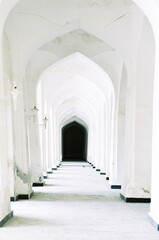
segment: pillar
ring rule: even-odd
[[[6,101],[5,96],[3,78],[1,73],[0,82],[0,96],[1,100],[0,101],[0,227],[3,226],[6,222],[8,220],[13,216],[13,212],[11,210],[10,201],[9,182],[9,177],[8,179],[9,174],[8,163],[7,144],[7,137],[6,118],[6,106],[5,108]],[[0,64],[2,68],[2,65],[1,61],[0,59]]]
[[[153,125],[152,144],[152,172],[151,183],[151,200],[149,216],[151,222],[158,231],[159,231],[159,103],[159,70],[158,66],[159,60],[159,35],[157,38],[156,45],[156,49],[155,62],[156,64],[154,80],[154,87],[153,106]]]
[[[126,110],[127,114],[126,121],[126,143],[125,147],[126,153],[125,158],[124,181],[122,191],[122,195],[126,201],[150,202],[151,194],[151,169],[152,127],[152,102],[154,71],[154,41],[152,32],[151,28],[146,19],[143,22],[143,28],[142,26],[141,36],[136,62],[134,66],[132,77],[132,82],[129,82],[127,97],[128,104]]]
[[[28,199],[32,196],[31,179],[30,162],[28,149],[27,134],[28,134],[26,126],[25,111],[24,112],[23,90],[22,83],[20,84],[22,85],[17,87],[21,90],[19,96],[18,96],[16,109],[13,108],[13,138],[14,154],[15,160],[14,158],[14,163],[15,183],[15,196],[11,196],[16,199],[20,198],[21,199]]]
[[[112,189],[121,189],[121,177],[120,173],[121,175],[120,168],[120,162],[118,161],[117,150],[117,139],[118,133],[117,135],[118,127],[118,112],[116,109],[114,116],[114,121],[113,126],[114,124],[113,139],[113,152],[112,161],[110,163],[110,172],[109,183]]]

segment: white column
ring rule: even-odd
[[[140,42],[133,70],[132,79],[129,83],[127,96],[128,102],[127,108],[126,127],[126,143],[125,147],[128,153],[125,156],[126,167],[124,175],[126,177],[124,183],[123,187],[122,192],[126,198],[135,198],[142,201],[150,201],[151,181],[151,167],[152,135],[152,111],[153,91],[154,69],[154,41],[151,28],[146,19],[144,20],[141,35]]]
[[[57,153],[57,165],[59,165],[61,161],[61,127],[58,123],[56,135],[57,136],[56,140],[57,138],[57,143],[56,147]]]
[[[123,172],[124,162],[124,155],[125,139],[125,112],[119,110],[118,117],[118,131],[117,142],[118,140],[117,147],[117,180],[118,178],[117,184],[122,185]]]
[[[52,111],[50,110],[48,117],[48,172],[50,173],[52,172],[53,164],[53,124],[52,115]]]
[[[135,197],[133,192],[134,186],[134,162],[135,148],[134,143],[135,135],[134,137],[135,129],[135,103],[136,89],[136,85],[134,84],[129,84],[128,87],[127,91],[126,112],[126,124],[125,143],[125,155],[123,167],[123,178],[121,194],[126,198],[130,197],[129,198],[134,196]]]
[[[43,169],[43,174],[44,178],[47,178],[47,166],[46,151],[46,146],[47,148],[46,141],[46,130],[44,125],[42,125],[42,151],[43,157],[42,155]]]
[[[11,99],[10,101],[8,100],[6,109],[7,117],[7,150],[8,156],[9,172],[9,177],[10,191],[10,195],[12,199],[12,197],[14,198],[15,194],[15,190],[14,183],[15,185],[14,174],[14,164],[15,164],[14,160],[13,143],[13,128],[12,123],[11,106]]]
[[[98,115],[96,116],[95,117],[95,125],[94,127],[95,129],[94,134],[95,132],[94,137],[94,157],[93,155],[94,159],[94,165],[98,171],[99,168],[100,170],[100,123],[99,108],[96,114]]]
[[[58,134],[60,130],[60,127],[58,123],[59,123],[59,118],[58,120],[56,113],[55,115],[55,111],[54,113],[53,122],[53,165],[54,163],[53,168],[55,168],[56,169],[59,164],[59,143],[60,145],[59,140],[59,134]],[[56,115],[56,118],[55,116]]]
[[[117,140],[118,124],[118,112],[116,109],[114,116],[114,123],[113,140],[113,154],[112,161],[110,163],[110,173],[109,184],[110,184],[112,188],[120,188],[121,186],[121,175],[119,174],[120,162],[118,161],[117,154]]]
[[[105,113],[106,115],[105,111],[106,113],[105,108],[106,107],[103,101],[103,105],[101,111],[102,111],[101,114],[101,126],[100,124],[101,140],[100,145],[101,157],[100,166],[101,174],[106,174],[106,129],[107,131],[106,126],[106,124]]]
[[[9,174],[7,154],[7,138],[6,119],[5,99],[4,87],[3,82],[3,78],[1,73],[0,84],[0,226],[2,226],[12,215],[10,204],[10,200],[9,183]],[[2,66],[1,61],[0,64]]]
[[[109,152],[109,129],[108,122],[109,124],[108,117],[108,110],[106,107],[105,118],[105,158],[106,164],[105,166],[106,176],[109,177],[109,167],[110,163]]]
[[[32,116],[31,119],[29,121],[29,141],[30,159],[31,163],[31,180],[34,186],[35,185],[42,185],[43,183],[43,177],[42,164],[40,150],[39,134],[38,123],[37,117],[34,119]]]
[[[25,122],[23,97],[22,90],[21,93],[18,98],[17,103],[17,109],[15,112],[13,109],[13,132],[14,146],[15,166],[14,165],[15,173],[15,195],[18,196],[24,196],[29,198],[32,192],[31,183],[31,174],[30,170],[29,153],[27,147],[28,145],[26,136],[26,129]]]
[[[112,117],[111,111],[114,111],[112,110],[110,105],[108,105],[106,116],[106,123],[107,121],[106,130],[107,134],[106,139],[107,151],[107,155],[106,160],[107,158],[106,165],[106,179],[109,180],[110,174],[110,170],[113,154],[113,137],[112,133],[113,135],[112,128],[113,128]]]
[[[151,112],[149,108],[151,104],[151,98],[145,97],[147,91],[146,80],[145,78],[144,84],[143,93],[141,93],[141,89],[139,90],[135,84],[129,87],[128,92],[127,105],[126,124],[125,153],[124,176],[121,194],[128,199],[132,198],[141,199],[146,199],[143,201],[149,201],[150,195],[151,171],[151,116],[152,118]],[[151,85],[147,88],[151,91]],[[142,95],[143,101],[140,99]],[[140,97],[139,96],[139,91],[140,93]],[[140,80],[137,81],[141,81],[141,77]]]
[[[40,146],[39,125],[38,118],[38,114],[41,108],[39,105],[40,109],[38,109],[37,105],[37,101],[36,90],[37,86],[35,82],[31,81],[31,76],[27,76],[25,82],[26,88],[25,90],[27,94],[26,99],[26,103],[27,107],[26,116],[28,136],[29,154],[30,161],[31,165],[31,182],[32,182],[34,186],[43,185],[43,175],[42,162],[42,158]],[[41,122],[41,117],[40,120]]]
[[[127,82],[127,74],[125,66],[123,65],[122,73],[121,78],[120,87],[118,99],[116,99],[116,104],[118,104],[117,109],[117,148],[117,174],[118,184],[122,185],[123,171],[124,158],[125,138],[125,114],[126,100]]]
[[[53,133],[52,131],[53,137],[53,147],[52,145],[53,149],[53,157],[52,168],[55,169],[56,169],[58,162],[57,164],[57,159],[56,154],[57,150],[56,145],[57,147],[57,141],[56,130],[57,128],[56,123],[55,114],[53,111],[53,120],[52,118],[53,122]]]
[[[157,229],[158,231],[159,229],[159,70],[158,66],[159,60],[159,35],[156,41],[156,47],[155,66],[154,86],[153,106],[153,126],[152,145],[152,169],[151,188],[151,197],[150,212],[149,214],[152,222]]]

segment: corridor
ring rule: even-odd
[[[105,175],[101,175],[97,172],[86,162],[63,162],[59,168],[51,174],[49,176],[44,187],[38,187],[34,188],[34,196],[29,200],[23,200],[12,203],[12,210],[14,210],[14,216],[0,231],[0,240],[54,240],[76,240],[80,239],[99,240],[159,240],[159,233],[149,224],[147,212],[149,212],[149,204],[138,204],[126,203],[122,201],[119,195],[119,190],[111,190],[108,183],[105,179]]]

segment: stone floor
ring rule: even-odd
[[[149,204],[126,203],[119,198],[119,190],[111,190],[108,183],[105,178],[93,169],[86,163],[72,163],[72,164],[65,162],[59,169],[49,176],[44,187],[38,187],[34,188],[34,196],[29,200],[20,201],[12,203],[12,208],[14,211],[14,218],[9,221],[4,227],[0,229],[0,240],[79,240],[133,240],[159,240],[159,233],[153,228],[149,222],[147,214],[149,211]]]

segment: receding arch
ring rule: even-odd
[[[63,120],[61,124],[62,124],[62,128],[66,125],[70,123],[70,122],[74,122],[75,121],[80,124],[84,126],[87,130],[88,132],[88,126],[82,119],[75,115],[72,116],[68,118],[67,116],[67,118]]]
[[[68,160],[78,161],[86,161],[87,157],[87,142],[88,136],[87,129],[81,124],[75,121],[74,121],[70,123],[69,123],[62,128],[62,160],[64,161]]]

